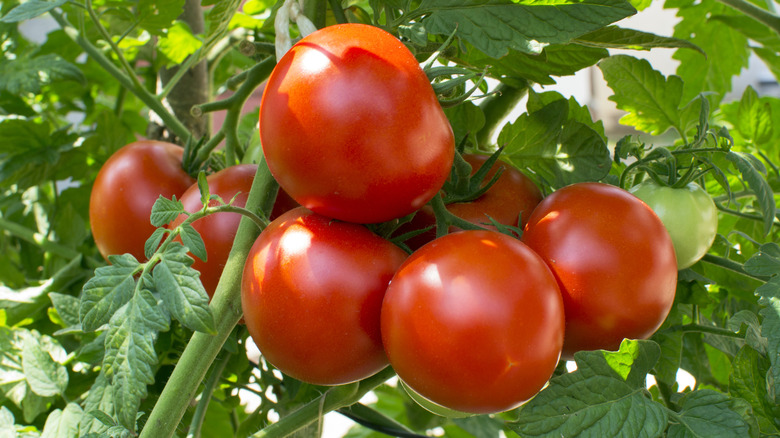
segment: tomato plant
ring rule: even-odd
[[[382,222],[407,215],[421,207],[437,193],[449,175],[454,153],[453,133],[425,74],[412,54],[397,38],[375,27],[359,24],[332,25],[308,36],[293,47],[279,62],[268,80],[260,110],[260,129],[264,153],[272,173],[293,199],[315,212],[341,220],[364,223]]]
[[[555,278],[539,256],[518,240],[494,231],[461,231],[437,239],[414,252],[397,271],[386,293],[381,313],[382,337],[390,363],[400,378],[423,397],[450,409],[474,413],[492,413],[512,409],[536,394],[551,376],[558,362],[563,342],[563,305]]]
[[[160,197],[180,196],[195,181],[182,168],[182,159],[183,149],[177,145],[156,141],[138,141],[126,145],[113,154],[101,168],[95,180],[91,193],[89,205],[89,216],[93,237],[100,252],[104,257],[114,254],[130,253],[138,260],[145,260],[144,245],[156,228],[150,223],[150,215],[154,202]]]
[[[678,269],[688,268],[699,260],[707,253],[713,242],[717,233],[718,218],[717,209],[709,194],[700,186],[695,183],[690,183],[680,188],[662,186],[651,180],[647,180],[631,188],[630,192],[641,199],[650,206],[663,222],[673,242],[677,260]]]
[[[677,276],[676,261],[671,239],[659,218],[648,206],[625,190],[602,183],[579,183],[562,188],[547,196],[532,213],[524,230],[523,241],[542,257],[556,276],[562,292],[566,316],[566,332],[563,354],[570,358],[576,351],[601,349],[616,350],[624,338],[643,339],[650,337],[663,322],[671,308],[675,296]]]
[[[356,381],[374,374],[387,366],[379,331],[379,319],[382,300],[389,281],[406,254],[391,243],[373,234],[362,225],[338,222],[300,207],[279,217],[264,230],[251,249],[245,266],[242,283],[242,307],[247,328],[264,357],[281,371],[303,381],[323,385],[337,385]]]
[[[488,229],[496,229],[491,220],[507,226],[522,227],[534,208],[542,200],[542,193],[531,179],[511,165],[497,160],[484,176],[482,187],[488,184],[496,173],[500,170],[501,174],[488,190],[476,198],[465,202],[453,202],[446,205],[449,212],[465,220]],[[399,229],[398,234],[433,227],[436,221],[433,209],[429,204],[418,210],[410,222]],[[405,241],[410,248],[415,249],[432,240],[437,234],[433,228],[427,232],[415,236]],[[464,160],[472,167],[472,176],[488,159],[490,155],[468,153],[463,155]],[[458,230],[457,226],[450,226],[449,232]]]
[[[473,1],[0,1],[0,436],[122,438],[331,436],[337,419],[353,422],[347,436],[730,436],[760,438],[780,435],[780,229],[775,191],[780,187],[780,99],[773,92],[780,70],[777,15],[772,6],[757,1],[583,0],[550,2]],[[565,352],[562,360],[540,391],[511,412],[490,415],[463,413],[441,403],[469,400],[496,411],[516,403],[505,396],[512,384],[497,388],[484,375],[462,371],[480,363],[471,353],[516,344],[501,331],[491,340],[459,342],[464,356],[450,356],[440,370],[462,370],[449,395],[413,379],[434,370],[387,367],[356,382],[326,387],[299,381],[256,352],[242,319],[241,282],[248,253],[279,208],[285,190],[330,218],[321,228],[368,231],[397,240],[399,228],[413,213],[421,221],[431,205],[443,243],[474,225],[454,211],[484,201],[457,197],[446,178],[470,173],[451,152],[499,153],[507,175],[519,168],[553,199],[584,183],[605,183],[628,190],[648,178],[677,188],[693,180],[705,191],[716,207],[719,233],[699,261],[676,273],[667,259],[654,261],[649,249],[663,242],[629,211],[587,198],[548,213],[527,232],[527,241],[573,209],[590,212],[573,218],[568,229],[598,225],[598,235],[551,232],[539,252],[567,249],[549,260],[565,294],[577,272],[563,272],[562,262],[578,261],[576,268],[598,267],[598,275],[579,276],[601,289],[597,298],[582,303],[601,308],[594,320],[605,326],[647,325],[632,333],[612,333],[608,350]],[[258,167],[243,207],[218,203],[191,213],[177,229],[167,225],[188,212],[180,200],[193,175],[247,163]],[[449,248],[448,260],[465,256],[471,266],[459,265],[452,284],[474,279],[471,290],[484,290],[504,277],[489,276],[518,255],[513,251]],[[205,244],[225,232],[196,227],[240,213],[242,220],[220,278],[220,293],[209,298],[200,258],[212,261]],[[296,308],[294,321],[272,326],[298,348],[340,328],[331,317],[321,333],[301,333],[325,313]],[[512,292],[490,288],[499,299],[446,301],[468,318],[477,310],[489,315],[484,332],[500,324]],[[354,371],[372,360],[355,358],[356,348],[306,349]],[[156,153],[124,156],[119,185],[100,170],[138,140]],[[338,238],[333,247],[357,259],[357,267],[388,251],[404,256],[384,241],[370,255]],[[438,333],[431,351],[441,351],[465,332],[458,319]],[[317,292],[318,283],[344,271],[331,268],[316,276],[300,274],[287,282]],[[364,287],[370,267],[343,279]],[[377,329],[371,335],[376,368],[381,366]],[[676,65],[658,70],[659,47]],[[506,276],[525,290],[523,269]],[[171,175],[178,189],[159,189]],[[407,360],[423,360],[407,351],[394,352]],[[656,330],[676,285],[673,304]],[[672,236],[688,222],[665,227]],[[624,115],[604,110],[607,99]],[[605,335],[589,326],[578,334]],[[580,93],[593,85],[605,93]],[[574,335],[564,331],[564,350]]]

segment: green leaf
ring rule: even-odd
[[[589,126],[576,120],[568,119],[569,107],[566,100],[556,100],[534,112],[521,115],[514,123],[508,124],[503,128],[498,138],[498,144],[504,146],[504,158],[520,169],[531,168],[544,180],[555,187],[559,187],[581,181],[597,181],[606,176],[611,166],[611,161],[606,144],[601,136]]]
[[[87,394],[84,404],[84,408],[85,414],[81,422],[80,427],[81,433],[101,433],[106,431],[110,425],[106,425],[101,419],[105,416],[113,422],[111,415],[114,411],[113,391],[107,377],[104,373],[99,373]]]
[[[145,241],[144,248],[144,254],[147,259],[151,259],[151,258],[156,251],[168,231],[164,228],[160,227],[155,229],[151,236]]]
[[[0,22],[12,23],[24,21],[40,16],[57,7],[61,6],[67,2],[67,0],[55,0],[51,1],[41,0],[29,0],[26,2],[22,3],[9,11],[6,15],[0,18]]]
[[[80,300],[77,298],[70,295],[67,295],[54,292],[50,292],[48,295],[58,315],[68,326],[73,326],[79,324],[79,316]]]
[[[581,106],[573,96],[567,99],[559,93],[554,91],[544,92],[537,92],[531,89],[528,94],[527,109],[528,112],[534,112],[540,110],[545,106],[557,100],[567,100],[569,108],[568,118],[583,123],[598,133],[606,143],[608,141],[603,123],[601,120],[594,121],[591,112],[587,106]]]
[[[551,379],[549,386],[519,409],[517,422],[508,424],[511,429],[523,437],[552,436],[603,437],[607,436],[644,437],[656,437],[662,434],[667,425],[667,412],[663,406],[651,400],[645,388],[646,375],[658,360],[660,353],[659,347],[651,341],[636,341],[624,340],[618,352],[597,351],[576,353],[577,370]]]
[[[206,263],[207,260],[207,254],[205,244],[200,234],[190,223],[182,227],[180,235],[183,243],[192,253],[194,255]]]
[[[755,195],[760,207],[760,212],[763,217],[764,235],[768,235],[772,229],[775,218],[776,208],[772,189],[757,167],[757,161],[750,155],[731,151],[726,154],[726,158],[733,163],[734,163],[751,190]]]
[[[33,391],[40,396],[47,397],[55,396],[63,394],[67,388],[69,379],[67,369],[62,365],[54,360],[51,355],[35,337],[28,336],[24,339],[22,355],[22,367],[28,383]],[[49,342],[57,342],[52,340]]]
[[[546,46],[539,54],[529,54],[510,49],[508,54],[498,59],[487,56],[476,50],[469,51],[465,55],[464,61],[480,69],[487,68],[488,74],[495,77],[502,77],[501,81],[520,88],[526,86],[521,82],[528,80],[545,85],[550,85],[556,83],[554,76],[570,76],[610,55],[606,49],[589,47],[576,44],[557,44]]]
[[[757,276],[764,276],[769,277],[774,275],[780,273],[780,254],[777,252],[780,248],[777,243],[768,243],[761,246],[758,251],[749,259],[744,264],[744,268],[749,274]]]
[[[759,303],[765,307],[760,310],[760,315],[763,317],[761,334],[767,339],[767,355],[770,360],[770,367],[769,374],[772,387],[771,393],[776,404],[780,404],[780,276],[775,275],[770,281],[755,290],[756,294],[760,297]]]
[[[154,0],[139,0],[137,10],[137,16],[141,27],[153,34],[163,36],[165,29],[169,28],[177,17],[182,14],[185,0],[156,1]]]
[[[79,425],[84,413],[80,406],[75,403],[68,403],[64,410],[57,409],[51,412],[47,418],[41,437],[42,438],[80,438]]]
[[[630,29],[621,28],[617,26],[608,26],[583,35],[573,41],[586,46],[605,48],[629,49],[638,50],[650,50],[654,48],[688,48],[703,53],[699,47],[686,40],[670,37],[666,37],[646,32]]]
[[[19,56],[12,62],[0,62],[0,77],[4,77],[0,84],[0,90],[5,90],[13,94],[40,93],[42,85],[62,80],[70,80],[86,85],[86,78],[78,67],[55,54],[47,54],[36,57],[26,56]]]
[[[740,101],[737,116],[738,116],[736,128],[743,137],[756,143],[761,144],[768,142],[773,136],[773,125],[771,105],[767,102],[761,102],[757,93],[750,85],[745,90]]]
[[[113,265],[97,268],[93,277],[83,286],[79,315],[83,330],[88,332],[96,330],[109,321],[115,313],[132,298],[135,288],[135,275],[140,265],[130,254],[119,256],[110,256],[109,260]]]
[[[659,135],[674,127],[682,132],[683,126],[679,109],[683,84],[681,79],[674,75],[666,78],[659,72],[653,69],[648,61],[625,55],[615,55],[602,61],[598,64],[608,85],[615,93],[609,99],[615,102],[618,108],[629,113],[620,119],[621,123],[634,127],[642,131],[655,135]]]
[[[0,438],[17,438],[15,423],[15,419],[13,413],[5,406],[0,406]]]
[[[158,332],[169,329],[169,319],[149,290],[142,290],[111,317],[106,338],[106,351],[103,363],[104,371],[111,385],[116,413],[120,424],[129,430],[135,430],[135,423],[140,403],[147,393],[147,385],[152,384],[158,359],[154,346],[154,341]]]
[[[415,12],[427,14],[426,18],[421,21],[428,33],[443,35],[450,35],[457,27],[457,36],[465,40],[490,57],[498,59],[507,54],[512,49],[527,53],[539,53],[545,45],[555,43],[566,43],[572,39],[634,14],[636,10],[628,2],[621,0],[586,0],[577,2],[549,0],[542,2],[525,2],[515,3],[509,0],[423,0]]]
[[[728,15],[742,15],[716,0],[704,0],[680,8],[676,15],[682,19],[675,27],[674,37],[687,40],[701,48],[706,53],[706,57],[696,52],[688,50],[677,50],[672,58],[680,62],[676,74],[683,80],[685,85],[682,91],[681,101],[688,102],[701,93],[710,93],[708,96],[715,104],[732,89],[732,78],[740,73],[743,68],[747,67],[750,53],[748,41],[745,36],[719,20],[713,20],[713,16]]]
[[[160,38],[158,42],[157,47],[160,51],[168,60],[167,66],[170,67],[183,63],[188,57],[196,52],[202,45],[202,41],[195,37],[187,24],[177,20],[167,31],[166,35]]]
[[[201,171],[198,175],[197,180],[198,188],[201,195],[201,205],[209,205],[210,193],[207,176],[205,172]]]
[[[727,396],[713,390],[703,389],[689,393],[682,397],[678,403],[681,408],[680,412],[673,418],[678,421],[671,424],[667,436],[671,438],[691,438],[704,437],[741,438],[750,436],[750,427],[739,413],[735,412],[732,408],[733,401]]]
[[[33,336],[27,329],[13,329],[6,327],[0,327],[0,394],[3,399],[8,400],[21,409],[26,422],[32,422],[38,414],[47,410],[47,406],[49,399],[38,395],[32,391],[24,373],[22,364],[23,348],[26,337]]]
[[[733,397],[745,400],[749,403],[758,421],[759,427],[763,434],[780,434],[780,430],[774,422],[776,418],[780,418],[780,407],[770,399],[767,389],[767,383],[766,379],[769,371],[770,361],[751,347],[746,345],[742,348],[734,359],[732,365],[732,373],[729,380],[729,392]]]
[[[201,50],[201,54],[199,60],[204,59],[208,54],[210,48],[219,43],[227,34],[230,28],[230,23],[233,17],[239,9],[243,2],[240,0],[223,0],[218,2],[211,8],[206,17],[208,31],[204,41],[204,46]]]
[[[443,109],[453,129],[456,142],[460,142],[464,137],[468,137],[470,143],[475,146],[477,142],[476,138],[476,134],[485,124],[485,116],[483,112],[478,106],[471,102],[465,102],[462,104]]]
[[[151,224],[156,227],[160,227],[168,224],[177,218],[181,214],[185,212],[183,205],[180,200],[176,200],[175,194],[171,200],[161,196],[157,199],[153,205],[150,216]]]
[[[165,306],[177,320],[190,329],[207,333],[216,333],[214,320],[209,305],[209,298],[204,288],[198,278],[199,273],[190,267],[193,261],[187,254],[185,248],[179,244],[173,244],[164,254],[159,264],[156,265],[153,271],[155,286],[161,297]]]

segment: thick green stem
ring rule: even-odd
[[[733,8],[758,21],[770,27],[775,33],[780,34],[780,17],[769,11],[761,8],[749,2],[742,0],[718,0],[722,3]]]
[[[268,426],[254,435],[255,438],[278,438],[285,437],[308,426],[319,419],[326,413],[357,403],[363,396],[395,375],[392,368],[388,367],[373,376],[355,383],[330,388],[320,396],[284,417],[278,422]]]
[[[197,332],[193,335],[169,379],[139,438],[167,438],[172,436],[206,373],[233,329],[242,316],[240,286],[244,262],[259,232],[258,228],[249,218],[242,218],[234,243],[221,278],[210,305],[215,318],[217,334],[213,335]],[[261,209],[267,213],[273,204],[279,186],[271,175],[264,161],[259,166],[246,205],[247,210]]]
[[[484,126],[477,133],[477,142],[479,147],[484,148],[492,142],[497,130],[501,128],[502,124],[508,115],[514,110],[518,103],[527,93],[529,89],[528,87],[517,88],[502,84],[494,95],[485,99],[480,106],[484,113],[486,122]]]
[[[168,129],[169,129],[180,138],[186,141],[191,137],[189,130],[174,116],[167,110],[160,100],[143,87],[137,80],[135,81],[121,70],[96,47],[74,28],[59,12],[53,10],[49,12],[69,37],[75,42],[81,46],[83,50],[115,79],[119,82],[120,86],[127,89],[135,95],[162,119]]]

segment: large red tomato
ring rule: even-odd
[[[454,410],[475,413],[488,413],[509,410],[535,395],[550,378],[558,362],[563,342],[564,328],[563,304],[556,280],[541,258],[518,239],[493,231],[459,231],[435,240],[416,251],[405,261],[391,281],[383,303],[381,319],[382,337],[387,355],[398,376],[417,393],[435,403]]]
[[[545,198],[533,212],[525,228],[522,240],[544,259],[558,279],[566,312],[566,332],[563,353],[568,358],[577,351],[600,349],[616,350],[624,338],[639,339],[648,338],[661,325],[672,306],[676,290],[677,268],[673,244],[660,219],[645,203],[626,191],[614,186],[598,183],[578,183],[559,189]]]
[[[485,183],[489,182],[495,173],[502,169],[501,175],[491,187],[481,196],[473,201],[447,204],[447,210],[459,217],[473,223],[489,229],[496,229],[490,222],[490,218],[501,224],[511,226],[523,226],[533,210],[543,197],[541,191],[531,179],[511,165],[498,161],[490,168],[485,178]],[[402,226],[399,230],[399,234],[428,227],[435,225],[435,217],[431,206],[427,205],[415,214],[411,222]],[[413,237],[406,241],[410,248],[416,249],[435,238],[436,231],[433,227],[430,231]],[[473,174],[488,160],[489,156],[482,154],[464,154],[463,159],[471,165]],[[459,230],[453,226],[448,232]]]
[[[359,24],[343,24],[324,28],[304,38],[279,60],[267,83],[260,108],[260,131],[264,153],[271,171],[282,187],[300,204],[320,214],[345,221],[364,223],[380,222],[407,215],[420,208],[437,193],[449,175],[454,153],[454,140],[451,127],[439,104],[427,77],[412,54],[398,39],[377,27]]]
[[[196,257],[192,267],[201,273],[200,278],[209,296],[213,296],[230,252],[241,218],[239,213],[221,212],[206,216],[192,223],[193,228],[198,231],[204,241],[207,257],[206,262]],[[226,203],[233,200],[232,205],[239,207],[245,206],[257,169],[257,165],[251,164],[242,164],[229,167],[208,176],[207,180],[210,194],[217,195]],[[193,184],[184,192],[180,198],[185,210],[191,213],[198,211],[203,207],[200,191],[197,184]],[[296,205],[283,191],[279,191],[271,216],[271,220]],[[172,223],[171,227],[177,226],[186,219],[186,215],[182,215]],[[214,200],[209,205],[218,205],[218,201]]]
[[[406,253],[361,225],[332,220],[299,207],[284,214],[271,223],[260,235],[250,251],[244,269],[241,292],[245,323],[252,338],[265,358],[281,371],[293,377],[313,384],[336,385],[360,380],[377,372],[388,364],[382,346],[379,323],[382,300],[389,282],[397,268],[406,257]]]
[[[98,173],[91,192],[89,212],[92,234],[100,252],[105,258],[109,255],[129,253],[139,260],[145,260],[144,249],[145,242],[155,229],[150,222],[151,209],[156,200],[161,196],[171,198],[174,194],[178,197],[195,181],[181,168],[183,149],[176,145],[164,142],[146,140],[129,144],[120,149],[109,158]]]

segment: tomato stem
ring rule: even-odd
[[[700,324],[691,323],[692,324],[675,325],[663,331],[666,332],[701,333],[705,333],[734,338],[745,339],[744,335],[727,329],[715,326],[708,326]]]
[[[192,133],[173,115],[168,110],[156,96],[147,91],[134,74],[127,75],[110,60],[96,47],[88,40],[60,13],[51,9],[50,14],[55,19],[66,34],[83,49],[93,59],[124,87],[130,91],[143,102],[156,114],[162,119],[166,127],[177,136],[186,141],[190,139]]]
[[[254,435],[253,438],[270,438],[285,437],[309,425],[320,418],[326,413],[357,403],[363,396],[395,375],[392,367],[388,367],[378,373],[359,382],[330,388],[318,397],[284,417],[277,422],[268,426]]]
[[[248,219],[242,219],[224,270],[210,305],[216,322],[217,335],[195,332],[187,345],[148,419],[146,425],[140,434],[140,438],[160,437],[165,438],[173,436],[188,406],[210,366],[242,315],[241,305],[240,286],[244,262],[259,232],[258,228]],[[259,209],[264,212],[270,212],[276,197],[278,185],[271,175],[266,164],[263,160],[259,165],[246,205],[247,210]]]

